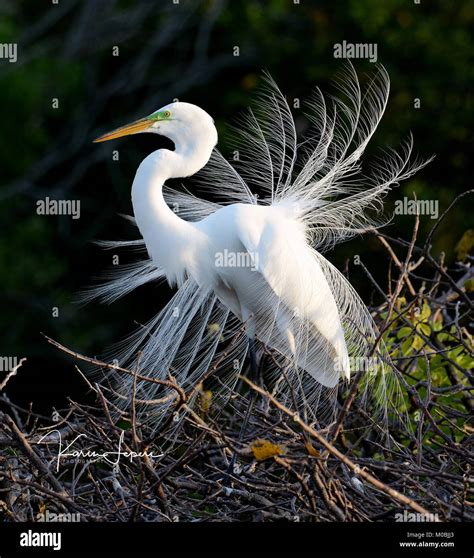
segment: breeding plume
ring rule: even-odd
[[[379,350],[371,353],[377,334],[369,312],[347,280],[322,254],[337,243],[381,224],[375,220],[382,207],[382,199],[393,185],[410,177],[427,162],[411,161],[412,140],[405,142],[400,153],[388,152],[368,171],[360,160],[385,111],[389,90],[389,78],[384,68],[377,68],[363,89],[350,64],[338,80],[339,97],[328,99],[316,88],[303,113],[311,124],[304,138],[298,139],[293,115],[287,100],[268,75],[254,110],[247,113],[234,133],[239,162],[229,163],[215,147],[219,139],[213,119],[203,109],[185,102],[173,102],[146,117],[98,138],[98,143],[136,133],[156,133],[172,139],[175,150],[160,149],[147,156],[139,166],[132,187],[133,212],[142,240],[103,243],[106,248],[145,247],[149,257],[123,268],[107,282],[93,289],[89,296],[111,302],[147,282],[165,280],[176,291],[169,303],[113,351],[111,356],[121,364],[163,381],[172,376],[185,392],[189,405],[198,402],[203,384],[212,384],[213,405],[218,405],[249,367],[255,373],[258,357],[264,358],[264,382],[282,401],[309,419],[325,423],[333,418],[338,386],[347,383],[362,361],[368,370],[363,390],[384,406],[392,398],[390,376]],[[173,410],[177,423],[182,416],[175,390],[166,386],[139,380],[135,392],[141,417],[157,424]],[[129,408],[133,379],[117,374],[108,385],[118,408]],[[211,202],[166,186],[167,179],[194,176],[189,187],[210,193]]]

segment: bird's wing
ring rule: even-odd
[[[284,218],[270,219],[261,230],[242,222],[238,228],[238,236],[244,247],[252,256],[258,271],[248,288],[239,293],[239,298],[255,316],[258,337],[267,344],[272,345],[291,358],[321,384],[331,388],[335,386],[341,376],[349,377],[348,357],[343,328],[334,294],[313,251],[308,245],[298,223]],[[266,288],[259,275],[271,289]],[[249,289],[255,291],[251,296]]]
[[[281,373],[282,366],[286,371],[286,381],[281,384],[280,397],[317,419],[329,422],[333,420],[339,379],[360,371],[365,372],[360,387],[360,401],[381,423],[386,422],[388,410],[397,408],[401,395],[399,382],[388,364],[389,359],[382,341],[377,351],[373,352],[374,343],[378,336],[378,331],[366,306],[345,277],[322,255],[307,244],[297,224],[289,222],[278,224],[274,222],[265,226],[260,234],[257,228],[241,225],[238,230],[240,240],[257,264],[258,272],[253,282],[249,283],[246,292],[254,291],[257,337],[267,345],[276,349],[295,365],[286,368],[282,361],[276,373]]]

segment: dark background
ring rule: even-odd
[[[39,410],[64,403],[66,395],[84,398],[84,385],[69,359],[46,343],[39,333],[43,332],[75,350],[91,355],[98,354],[133,328],[134,322],[148,319],[171,294],[166,287],[147,286],[111,306],[73,304],[75,294],[111,263],[112,254],[92,245],[94,239],[134,238],[137,231],[117,215],[131,213],[130,188],[137,165],[150,152],[166,144],[157,136],[143,135],[103,145],[91,144],[99,134],[149,113],[176,98],[200,105],[214,117],[221,137],[219,147],[226,156],[230,154],[226,128],[251,102],[263,69],[267,69],[290,99],[307,97],[315,85],[331,92],[331,81],[343,63],[333,57],[334,42],[378,43],[378,61],[388,69],[392,85],[388,109],[373,143],[378,147],[397,146],[412,130],[417,153],[426,156],[436,153],[436,161],[387,197],[386,214],[392,214],[395,200],[416,192],[418,199],[438,199],[441,213],[455,196],[469,187],[469,124],[472,120],[472,98],[467,97],[473,69],[469,56],[473,44],[468,29],[474,18],[472,2],[394,0],[294,1],[290,0],[178,1],[62,0],[58,3],[3,0],[0,9],[0,43],[18,43],[18,62],[0,61],[0,104],[2,129],[0,209],[1,355],[29,359],[9,385],[9,395],[22,403],[33,399]],[[340,247],[330,257],[342,270],[346,259],[358,254],[385,288],[388,262],[386,254],[375,239],[360,238]],[[452,212],[435,236],[435,255],[444,250],[449,262],[454,259],[456,242],[472,224],[472,210],[465,201]],[[45,198],[81,200],[81,218],[36,215],[36,200]],[[398,216],[385,232],[405,238],[411,235],[412,217]],[[368,302],[372,294],[360,271],[350,266],[350,279]],[[434,221],[423,216],[420,235],[425,237]],[[367,61],[354,61],[359,74],[374,68]],[[112,162],[111,152],[117,148],[121,160]],[[421,98],[421,109],[414,109],[414,98]],[[59,109],[52,109],[52,98],[59,99]],[[52,318],[52,307],[59,307],[59,317]],[[240,56],[233,56],[233,47],[239,46]],[[119,56],[113,56],[113,47],[119,47]]]

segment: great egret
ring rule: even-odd
[[[388,375],[369,353],[377,334],[369,311],[343,275],[322,255],[323,250],[377,225],[367,212],[381,210],[383,197],[392,185],[410,177],[428,161],[410,161],[412,138],[403,146],[402,155],[390,151],[374,166],[371,175],[362,174],[361,158],[380,121],[386,107],[390,80],[383,66],[376,69],[363,93],[354,69],[349,65],[338,81],[342,99],[327,101],[318,88],[307,104],[308,117],[314,127],[299,145],[290,105],[269,75],[257,108],[245,117],[240,133],[239,162],[233,167],[215,148],[218,138],[213,119],[202,109],[186,102],[173,102],[145,117],[97,138],[98,143],[137,133],[156,133],[172,139],[176,150],[161,149],[148,155],[139,166],[132,187],[133,212],[143,241],[105,242],[105,248],[145,245],[149,258],[122,269],[111,281],[93,289],[91,296],[110,302],[147,282],[163,279],[178,290],[169,304],[114,351],[113,356],[122,364],[137,366],[165,380],[170,373],[187,393],[197,397],[196,386],[209,376],[216,359],[227,375],[219,381],[220,388],[234,388],[249,349],[252,372],[257,368],[256,343],[264,345],[274,355],[267,368],[275,394],[310,419],[331,420],[338,386],[351,377],[351,364],[369,358],[367,384],[383,403],[390,397]],[[135,387],[140,410],[157,424],[175,402],[174,392],[140,380]],[[202,186],[213,194],[212,203],[166,187],[166,179],[195,175]],[[123,409],[129,405],[132,381],[121,378],[116,388],[116,404]],[[218,359],[222,339],[232,340]],[[249,183],[257,187],[263,196],[253,196]],[[237,335],[244,323],[246,337]]]

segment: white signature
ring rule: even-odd
[[[121,431],[117,451],[98,452],[94,450],[84,449],[77,449],[71,450],[72,446],[81,438],[87,435],[83,433],[78,435],[67,445],[63,447],[61,432],[58,430],[51,430],[40,439],[38,443],[40,443],[51,434],[56,433],[58,440],[58,454],[56,462],[56,471],[58,473],[61,459],[69,457],[76,458],[85,458],[89,459],[93,462],[102,459],[113,466],[117,466],[121,457],[125,457],[132,461],[136,458],[148,457],[154,459],[163,457],[163,454],[155,454],[147,452],[126,451],[122,450],[125,432]],[[113,459],[109,456],[115,456]],[[51,440],[46,443],[50,444]]]

